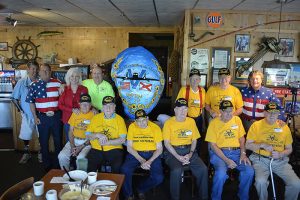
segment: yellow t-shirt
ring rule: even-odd
[[[190,117],[194,117],[194,118],[199,116],[200,115],[201,115],[203,107],[205,106],[205,93],[206,93],[204,88],[200,87],[201,89],[202,102],[202,106],[200,109],[200,98],[199,91],[195,92],[193,91],[191,87],[190,87],[188,103],[188,116]],[[186,98],[186,87],[182,87],[179,92],[177,98]]]
[[[240,118],[236,116],[233,116],[231,120],[226,123],[222,122],[219,117],[213,119],[210,123],[207,132],[206,136],[205,141],[215,143],[219,148],[228,147],[240,147],[239,139],[245,135],[245,131]]]
[[[193,140],[196,140],[201,137],[197,127],[195,122],[194,119],[187,117],[185,121],[181,122],[176,121],[175,115],[166,121],[163,128],[163,139],[165,140],[169,140],[171,145],[175,146],[184,145],[189,145],[191,144]]]
[[[282,152],[285,148],[286,145],[290,145],[293,141],[290,129],[287,125],[280,127],[279,123],[277,122],[272,125],[268,124],[266,120],[267,119],[261,119],[261,120],[254,122],[250,128],[247,135],[247,140],[253,140],[257,143],[265,143],[271,145],[275,151]],[[261,149],[256,151],[256,153],[266,156],[271,156],[270,152],[263,150],[265,149]]]
[[[94,115],[92,111],[89,111],[89,112],[85,114],[83,113],[78,114],[72,113],[71,117],[69,118],[68,122],[70,125],[70,126],[74,127],[74,129],[73,133],[74,137],[82,138],[86,138],[85,132],[87,128],[87,127],[90,123],[90,121]]]
[[[137,151],[149,151],[156,150],[156,144],[162,141],[162,133],[160,127],[154,123],[150,121],[148,121],[148,127],[144,129],[140,128],[136,123],[136,122],[133,123],[129,126],[128,131],[127,140],[131,140],[133,143],[133,149]]]
[[[225,90],[221,89],[219,85],[215,86],[211,86],[206,93],[205,104],[210,105],[210,106],[214,112],[219,113],[219,105],[222,100],[228,100],[232,102],[234,109],[234,111],[242,107],[243,107],[243,102],[241,93],[238,88],[235,87],[231,85]]]
[[[127,131],[125,123],[123,118],[120,116],[116,114],[114,118],[106,119],[104,117],[104,113],[100,113],[96,115],[91,119],[91,123],[87,128],[86,132],[90,132],[93,134],[97,133],[101,133],[107,136],[108,139],[111,140],[116,139],[121,137],[121,135],[127,134]],[[122,145],[113,145],[101,146],[98,140],[91,140],[91,147],[94,149],[100,150],[107,151],[114,149],[123,149]]]

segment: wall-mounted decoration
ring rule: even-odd
[[[208,26],[214,28],[218,28],[222,26],[224,22],[224,19],[221,13],[217,12],[212,12],[208,13],[208,14],[206,18],[206,22]]]
[[[295,40],[290,38],[280,38],[280,41],[279,41],[282,48],[282,49],[279,53],[280,56],[291,57],[293,56],[294,52],[294,46]]]
[[[219,69],[217,68],[212,68],[211,83],[211,85],[215,83],[218,83],[219,81],[218,77],[218,73]]]
[[[289,79],[291,69],[279,68],[264,68],[264,77],[265,85],[271,87],[278,87],[287,86],[288,84],[288,77]]]
[[[230,66],[231,48],[229,47],[223,47],[225,48],[219,47],[213,47],[212,50],[212,67],[215,68],[229,68]]]
[[[291,71],[289,79],[289,85],[292,86],[296,84],[297,85],[299,85],[300,84],[299,79],[300,81],[300,62],[290,62],[289,64],[291,68]],[[299,86],[295,86],[293,87],[297,87]]]
[[[250,51],[250,34],[236,34],[235,37],[235,52],[239,52],[246,53]]]
[[[201,74],[200,78],[201,76],[201,80],[199,85],[204,88],[207,88],[207,74]]]
[[[200,73],[208,74],[208,66],[209,62],[208,53],[208,49],[192,48],[190,52],[190,70],[194,68],[199,69]]]
[[[250,72],[252,71],[252,67],[250,67],[250,68],[246,70],[241,74],[236,73],[240,66],[246,63],[250,58],[248,57],[235,57],[235,68],[234,72],[235,76],[235,80],[247,80],[248,77]]]
[[[8,51],[8,43],[6,42],[0,42],[0,51]]]
[[[293,105],[292,106],[293,102],[291,101],[285,101],[285,106],[284,104],[285,110],[285,112],[288,113],[292,113],[296,115],[300,114],[300,103],[299,101],[295,102],[294,102],[294,108]],[[293,107],[293,111],[292,109]]]

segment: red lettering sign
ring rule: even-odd
[[[207,24],[209,27],[218,28],[222,26],[223,24],[223,16],[218,12],[211,12],[207,15],[206,20]]]

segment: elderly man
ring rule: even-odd
[[[233,115],[233,104],[227,100],[222,100],[219,107],[221,116],[217,117],[212,120],[209,125],[206,137],[206,139],[209,143],[210,161],[213,166],[215,171],[213,179],[212,193],[211,196],[212,200],[217,200],[221,199],[224,184],[228,176],[226,173],[228,168],[233,169],[235,168],[240,171],[240,180],[239,191],[238,195],[240,200],[241,199],[245,200],[249,199],[249,190],[251,186],[253,178],[254,171],[249,160],[246,155],[245,148],[245,137],[244,139],[245,131],[241,121],[239,117]]]
[[[242,96],[243,100],[243,104],[244,104],[242,112],[241,117],[245,130],[248,131],[252,123],[263,118],[264,118],[264,108],[267,103],[271,102],[275,102],[279,105],[280,105],[280,101],[271,90],[263,86],[262,85],[263,78],[264,76],[262,72],[257,70],[255,70],[249,73],[248,80],[249,86],[246,87],[241,89]],[[281,113],[279,117],[283,122],[285,119],[284,114],[284,110],[281,106]]]
[[[297,200],[300,189],[300,181],[289,163],[289,156],[292,152],[292,136],[289,127],[286,125],[283,126],[279,123],[278,119],[281,107],[275,102],[269,102],[264,109],[265,118],[255,122],[251,126],[248,132],[246,146],[246,148],[254,152],[250,155],[250,160],[252,161],[255,172],[255,186],[260,200],[268,199],[268,178],[270,174],[269,167],[271,159],[274,159],[272,165],[272,171],[281,178],[282,178],[286,185],[285,190],[285,200]]]
[[[163,171],[160,156],[162,152],[162,133],[160,127],[153,122],[149,121],[145,111],[143,110],[137,110],[135,113],[135,122],[130,125],[128,130],[127,141],[127,148],[128,154],[124,163],[122,167],[121,171],[125,176],[125,182],[123,186],[123,193],[126,199],[133,199],[132,182],[132,176],[135,169],[139,167],[145,170],[149,170],[150,172],[149,176],[144,182],[139,185],[138,190],[138,196],[140,200],[145,199],[144,193],[156,186],[160,184],[163,180]]]
[[[103,80],[103,72],[101,66],[97,65],[99,64],[94,64],[92,67],[92,79],[83,80],[82,85],[88,88],[88,92],[92,99],[92,105],[97,111],[102,110],[102,101],[105,96],[110,96],[114,97],[115,95],[112,86],[107,81]]]
[[[88,171],[97,171],[97,169],[101,169],[102,165],[108,163],[111,167],[113,173],[119,173],[123,160],[123,149],[122,145],[125,141],[127,132],[126,126],[123,118],[119,115],[114,112],[116,107],[115,102],[115,98],[111,96],[105,96],[102,101],[102,112],[94,116],[91,120],[91,122],[86,131],[86,136],[90,141],[92,149],[90,151],[87,156],[88,162]]]
[[[59,91],[61,84],[59,80],[51,78],[51,69],[50,65],[46,64],[42,64],[39,71],[40,79],[37,81],[33,82],[30,86],[28,94],[26,98],[26,102],[30,103],[30,108],[39,132],[39,140],[41,147],[41,151],[43,160],[43,164],[46,170],[48,170],[52,167],[56,168],[59,166],[57,157],[61,149],[62,141],[62,131],[61,114],[58,107]],[[55,151],[55,160],[51,162],[49,151],[49,145],[50,129],[53,136]]]
[[[188,104],[187,100],[183,98],[176,99],[174,111],[175,115],[167,120],[164,125],[163,130],[163,137],[165,146],[167,150],[165,162],[169,166],[170,170],[170,191],[172,200],[176,200],[180,199],[180,190],[181,178],[183,171],[183,166],[188,165],[196,179],[199,195],[203,199],[208,199],[208,175],[207,168],[204,163],[195,152],[197,141],[200,135],[194,120],[191,118],[187,117],[188,108]]]
[[[21,164],[27,163],[27,162],[31,157],[31,155],[29,149],[29,142],[32,138],[32,134],[36,131],[36,126],[34,122],[34,118],[31,112],[30,108],[30,104],[25,101],[31,83],[37,79],[39,66],[38,63],[34,62],[29,62],[27,65],[27,77],[23,78],[19,80],[14,88],[13,93],[12,95],[14,100],[20,101],[16,103],[18,103],[22,109],[21,113],[22,119],[19,137],[23,141],[24,145],[24,153],[22,157],[19,162]],[[38,154],[38,158],[39,162],[42,162],[42,156],[40,152]]]
[[[227,68],[221,68],[218,73],[219,81],[220,82],[218,85],[214,85],[209,88],[207,92],[205,102],[205,106],[206,110],[210,113],[211,118],[214,118],[220,116],[219,106],[221,101],[223,100],[227,100],[232,102],[233,106],[233,115],[236,116],[240,115],[242,112],[243,103],[241,94],[238,88],[235,87],[230,84],[231,79],[230,70]]]

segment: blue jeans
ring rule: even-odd
[[[66,144],[69,140],[69,133],[70,125],[67,123],[65,123],[64,125],[64,129],[66,140]]]
[[[125,199],[126,198],[133,195],[132,182],[132,176],[135,170],[136,169],[141,165],[139,161],[132,155],[131,154],[127,154],[126,159],[124,163],[121,168],[121,173],[125,175],[125,181],[123,186],[122,189]],[[138,192],[143,193],[158,185],[162,182],[164,177],[163,175],[163,171],[160,156],[153,161],[151,165],[149,177],[137,188]],[[138,152],[140,156],[147,160],[151,158],[153,154],[152,152]]]
[[[37,117],[39,118],[41,123],[37,125],[39,133],[39,139],[41,150],[43,160],[43,164],[46,169],[48,169],[52,167],[57,168],[59,167],[58,160],[58,155],[62,148],[62,123],[60,119],[61,115],[59,111],[58,111],[53,114],[55,115],[50,117],[46,115],[41,113],[37,113]],[[49,143],[50,131],[51,131],[53,138],[55,150],[55,159],[52,163],[51,161],[49,151]]]
[[[239,184],[239,190],[238,195],[239,199],[245,200],[249,199],[249,190],[252,184],[254,173],[254,169],[251,167],[253,166],[245,165],[243,161],[241,164],[239,163],[240,155],[240,150],[239,149],[235,150],[222,150],[225,156],[230,159],[234,161],[237,165],[236,169],[240,171],[239,178],[240,183]],[[212,200],[221,200],[222,193],[223,189],[223,186],[225,182],[228,178],[227,172],[228,168],[227,164],[210,149],[209,151],[210,155],[210,162],[214,167],[215,173],[214,173],[212,190],[212,194],[211,196]]]

